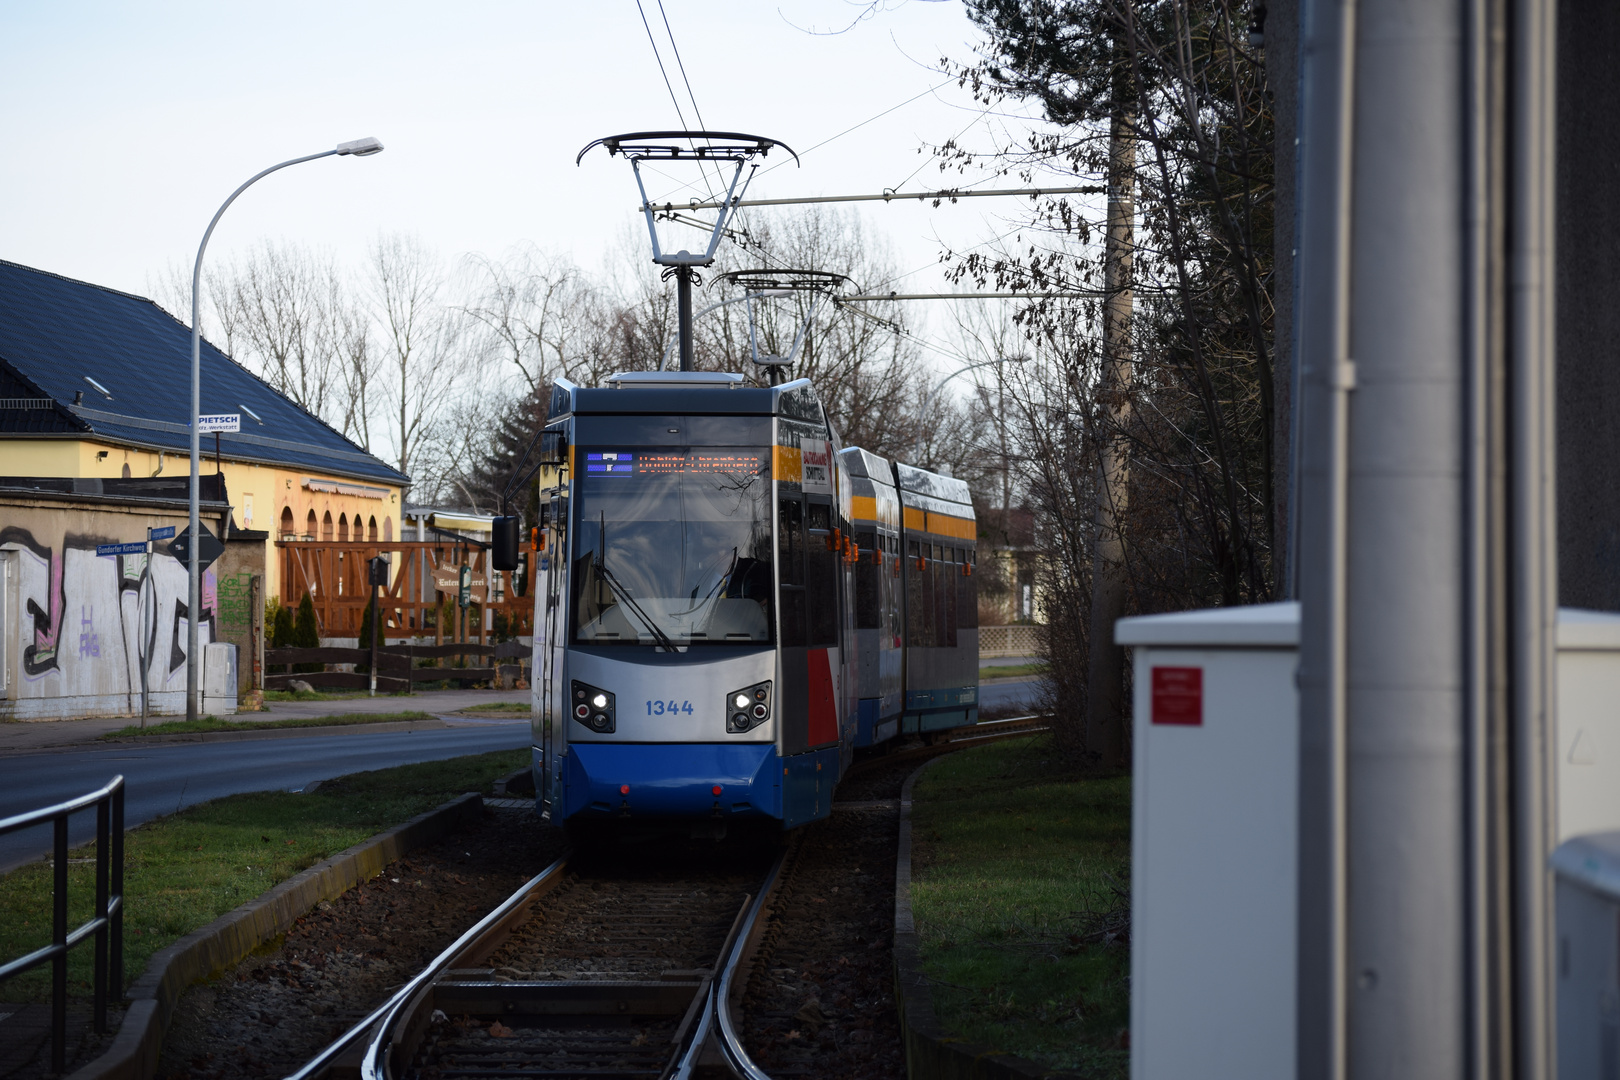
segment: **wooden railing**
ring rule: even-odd
[[[390,585],[380,588],[379,605],[384,640],[433,637],[436,643],[458,640],[459,615],[455,582],[463,557],[480,586],[474,586],[472,598],[490,616],[470,618],[465,638],[484,643],[496,613],[505,614],[508,635],[532,634],[533,593],[538,561],[532,554],[526,562],[528,579],[521,598],[511,589],[515,572],[486,573],[489,553],[475,547],[449,543],[396,541],[380,543],[277,541],[281,562],[281,604],[295,611],[306,591],[314,606],[319,633],[324,638],[358,637],[371,592],[367,580],[367,561],[380,554],[390,557]]]
[[[391,645],[378,648],[377,690],[390,693],[410,690],[413,684],[447,680],[496,681],[500,667],[522,667],[518,665],[498,665],[499,659],[529,660],[532,647],[515,640],[496,645],[465,643],[434,646]],[[293,680],[307,681],[313,689],[369,689],[370,672],[350,671],[292,672],[292,665],[370,664],[370,649],[323,647],[319,648],[274,648],[265,650],[265,690],[288,690]],[[467,657],[488,658],[483,666],[470,666]],[[416,660],[435,660],[436,666],[416,666]],[[467,666],[453,666],[442,661],[457,659]]]

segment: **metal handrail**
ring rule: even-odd
[[[66,1008],[68,951],[89,937],[94,936],[94,1023],[97,1033],[106,1033],[109,986],[123,992],[123,929],[124,779],[121,774],[100,789],[62,803],[0,819],[0,836],[49,821],[54,825],[53,866],[53,928],[51,944],[0,965],[0,982],[48,962],[52,963],[52,1070],[61,1074],[66,1068]],[[96,900],[93,918],[70,931],[68,927],[68,816],[94,805],[96,809]]]

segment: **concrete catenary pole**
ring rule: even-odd
[[[1086,749],[1110,769],[1124,763],[1124,651],[1114,640],[1114,624],[1127,613],[1128,590],[1124,527],[1129,485],[1129,442],[1124,431],[1131,414],[1131,391],[1134,373],[1132,339],[1136,137],[1128,64],[1119,56],[1110,129],[1108,191],[1104,261],[1103,350],[1099,394],[1098,470],[1092,558],[1092,592]]]
[[[1308,1077],[1545,1078],[1552,1076],[1547,980],[1547,731],[1550,720],[1553,607],[1551,355],[1551,0],[1307,0],[1302,6],[1299,225],[1301,694],[1299,1075]]]

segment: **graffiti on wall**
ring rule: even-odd
[[[20,695],[31,697],[74,696],[123,696],[130,710],[137,708],[143,656],[150,689],[168,689],[177,677],[183,690],[184,677],[188,579],[185,568],[168,553],[98,557],[94,549],[111,538],[68,533],[56,544],[44,544],[25,528],[0,527],[0,549],[15,551],[18,573],[12,600],[23,617],[15,623],[20,651],[5,651],[20,658]],[[214,570],[204,571],[200,643],[216,640],[213,614],[217,606]]]

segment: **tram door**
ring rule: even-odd
[[[538,553],[540,570],[537,582],[535,631],[536,651],[535,692],[539,699],[540,713],[536,744],[540,749],[540,782],[538,786],[542,813],[551,808],[557,757],[560,747],[561,708],[559,690],[567,628],[567,599],[565,594],[568,562],[566,549],[568,500],[559,490],[553,490],[542,508],[544,549]]]
[[[808,713],[807,718],[807,747],[827,746],[838,741],[838,712],[833,665],[836,659],[834,652],[839,642],[841,576],[838,568],[842,557],[841,536],[834,507],[824,497],[808,496],[805,509],[806,535],[805,587],[808,635],[806,652]]]
[[[805,547],[804,502],[802,496],[793,494],[780,497],[778,513],[778,539],[780,636],[779,652],[782,669],[782,686],[778,705],[783,734],[783,752],[785,756],[801,752],[807,748],[808,686],[808,609],[805,580]]]

